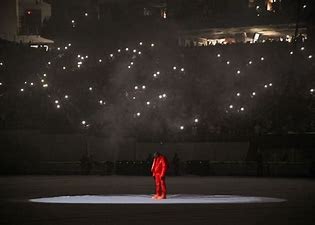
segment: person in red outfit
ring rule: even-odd
[[[158,152],[155,152],[154,154],[154,158],[153,163],[151,169],[152,175],[154,176],[155,180],[156,194],[151,198],[160,200],[161,199],[166,199],[166,195],[167,189],[166,191],[165,175],[168,168],[168,162],[166,157]]]

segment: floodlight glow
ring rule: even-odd
[[[92,91],[94,89],[91,87],[89,87],[89,90]]]
[[[264,57],[261,57],[261,61],[264,61]]]
[[[86,16],[88,16],[88,13],[83,14]]]
[[[199,121],[199,119],[197,118],[193,120],[195,121],[193,122],[198,123]]]
[[[134,89],[137,90],[138,90],[138,86],[135,86]]]
[[[176,70],[178,68],[175,66],[174,65],[173,70]]]
[[[312,59],[312,55],[309,55],[308,58],[311,59]]]
[[[55,100],[55,104],[58,104],[60,102],[57,100]]]
[[[67,99],[70,97],[67,95],[65,95],[64,98]]]
[[[229,108],[232,109],[233,107],[233,105],[229,105]]]
[[[227,61],[226,64],[229,65],[230,63],[230,61]]]
[[[83,125],[87,124],[85,123],[87,122],[83,120],[81,123]]]
[[[150,102],[148,101],[145,103],[148,105],[150,105]]]
[[[293,55],[293,51],[290,51],[290,55]]]
[[[184,130],[184,126],[180,126],[180,130]]]
[[[143,84],[142,89],[146,89],[146,86],[144,85]]]
[[[56,105],[57,108],[60,108],[60,105]]]
[[[272,83],[269,83],[269,86],[272,86]]]
[[[22,88],[19,90],[22,92],[25,90]]]
[[[99,59],[100,64],[102,61],[102,59]]]
[[[166,98],[166,94],[165,93],[162,95],[165,99]]]
[[[139,117],[141,115],[140,111],[139,113],[138,111],[136,115]]]
[[[184,70],[184,68],[181,68],[182,73]]]
[[[151,47],[154,47],[154,44],[152,42]]]
[[[239,97],[240,95],[239,91],[236,95]]]
[[[124,49],[127,51],[129,51],[129,48]]]
[[[144,43],[140,42],[139,45],[142,45]]]
[[[113,54],[110,54],[110,57],[113,57]]]
[[[237,70],[237,74],[240,74],[241,71],[239,70]]]
[[[220,56],[221,58],[221,54],[217,54],[218,59]]]

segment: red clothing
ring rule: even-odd
[[[151,171],[154,177],[155,177],[156,195],[166,197],[166,191],[165,175],[168,168],[168,163],[166,157],[162,155],[158,155],[160,156],[155,157],[152,165]]]

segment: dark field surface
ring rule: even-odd
[[[160,224],[188,225],[199,224],[226,225],[283,225],[315,225],[315,180],[292,178],[265,178],[243,177],[167,177],[168,193],[173,194],[234,195],[285,198],[286,202],[277,203],[243,204],[183,204],[169,205],[165,204],[157,205],[130,205],[58,204],[36,203],[27,202],[31,198],[67,195],[75,195],[148,194],[153,192],[153,179],[149,177],[96,176],[14,176],[10,177],[0,177],[0,224],[17,225],[31,224],[56,225],[100,225],[141,224],[145,225]]]

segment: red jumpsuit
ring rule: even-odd
[[[167,194],[165,179],[165,175],[168,168],[168,163],[166,157],[162,155],[157,155],[159,156],[155,157],[153,162],[151,170],[152,174],[155,178],[156,194],[155,196],[158,197],[166,198],[166,192]]]

